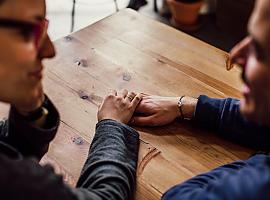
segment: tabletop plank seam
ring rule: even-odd
[[[175,68],[179,70],[185,74],[192,78],[195,78],[200,81],[206,84],[207,85],[212,87],[220,91],[221,92],[230,96],[240,97],[240,93],[238,90],[223,82],[213,78],[193,68],[191,69],[187,69],[190,68],[190,67],[183,63],[177,62],[174,61],[161,55],[151,52],[152,54],[157,56],[156,59],[162,60],[163,58],[163,62],[168,64],[170,66]],[[206,81],[204,81],[204,76]]]

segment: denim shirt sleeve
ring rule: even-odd
[[[242,145],[253,148],[257,150],[270,150],[270,132],[267,128],[248,121],[241,115],[239,107],[239,100],[234,99],[230,98],[222,99],[216,99],[201,95],[198,99],[198,103],[196,108],[194,120],[195,124],[203,128],[214,131],[222,137]]]
[[[83,200],[90,199],[101,200],[105,199],[116,200],[133,199],[133,195],[135,184],[137,160],[138,159],[139,141],[139,137],[138,133],[127,125],[108,119],[99,122],[96,126],[96,133],[91,145],[89,152],[89,155],[84,166],[77,184],[77,189],[73,190],[77,199]]]
[[[269,199],[270,193],[269,189],[270,171],[270,156],[258,154],[245,161],[238,161],[225,165],[219,167],[208,172],[194,177],[181,184],[175,186],[170,189],[163,195],[162,200],[208,200],[223,200],[227,199],[248,200],[252,200],[256,199],[265,200]]]

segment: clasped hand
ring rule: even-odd
[[[142,98],[141,94],[136,94],[133,92],[129,92],[125,89],[122,90],[118,92],[114,90],[111,91],[104,99],[102,103],[99,107],[98,114],[98,121],[105,119],[112,119],[125,124],[128,124],[137,106],[140,102]]]
[[[122,90],[118,92],[114,90],[107,95],[99,108],[98,115],[98,120],[107,119],[113,119],[122,123],[140,126],[159,126],[168,124],[172,122],[175,118],[179,116],[179,111],[177,105],[178,97],[170,97],[152,96],[144,94],[136,94],[133,92],[129,92],[126,90]]]

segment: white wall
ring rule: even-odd
[[[75,26],[75,31],[80,29],[97,21],[115,12],[115,5],[113,0],[76,0]],[[52,39],[55,40],[66,35],[70,34],[71,22],[71,13],[73,0],[46,0],[47,6],[47,17],[50,21],[49,29],[49,33]],[[130,0],[117,0],[118,4],[120,8],[125,8],[129,1]]]

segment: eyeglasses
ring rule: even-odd
[[[45,36],[47,32],[49,21],[46,19],[44,19],[37,23],[34,23],[16,20],[8,19],[0,19],[0,27],[8,28],[12,28],[21,30],[23,35],[28,38],[28,39],[33,38],[36,47],[39,48],[41,44],[41,43]]]

